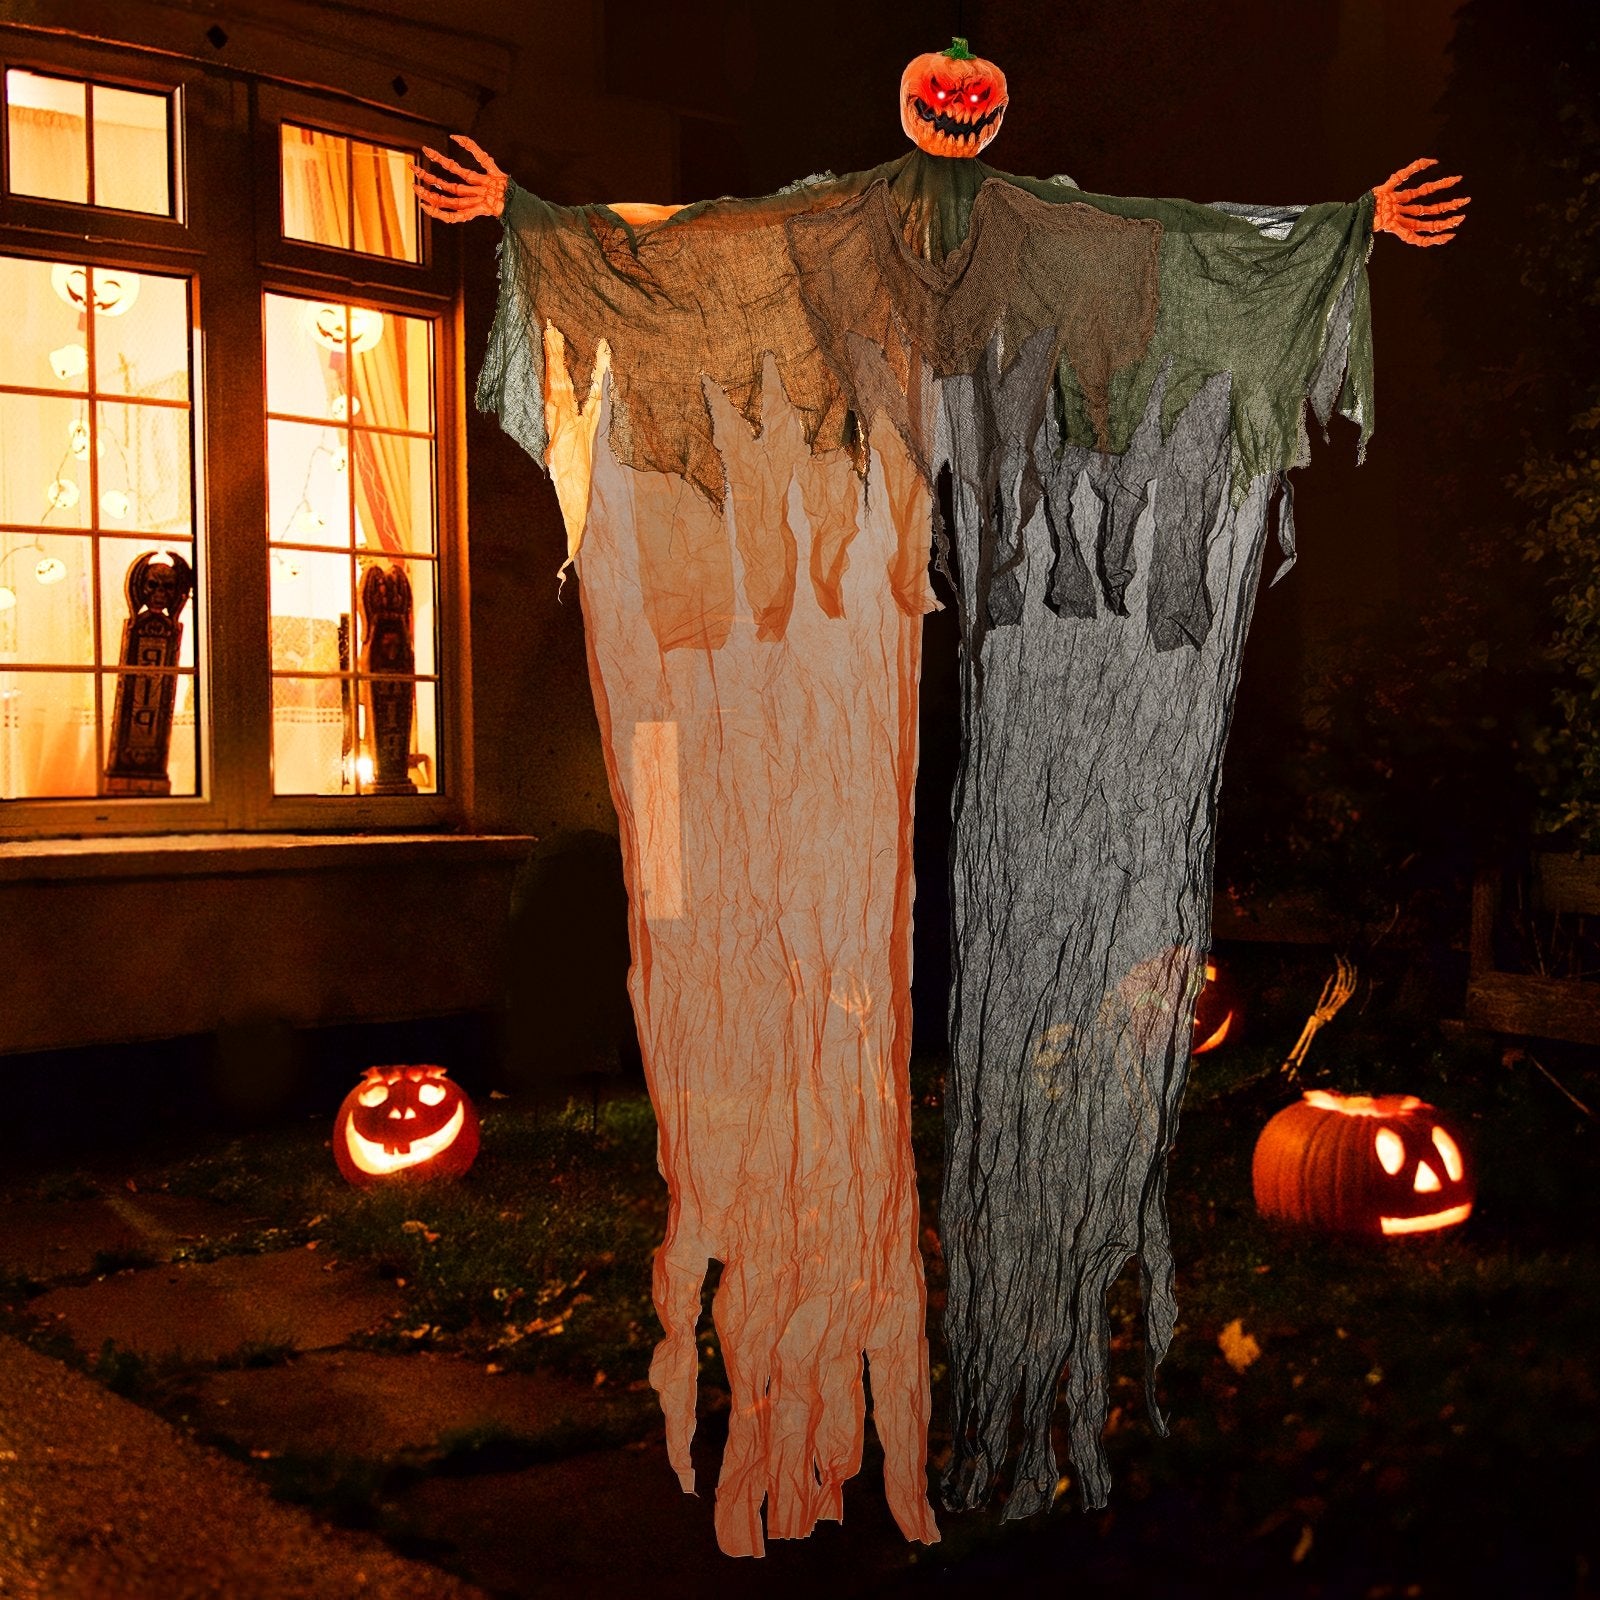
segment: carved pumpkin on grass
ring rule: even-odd
[[[1436,1231],[1458,1225],[1471,1214],[1476,1183],[1458,1130],[1435,1108],[1412,1096],[1357,1096],[1312,1089],[1269,1121],[1256,1144],[1252,1172],[1255,1200],[1262,1216],[1320,1230],[1377,1237]]]
[[[1204,984],[1196,1000],[1194,1018],[1192,1055],[1198,1056],[1219,1047],[1235,1033],[1237,1022],[1236,992],[1229,977],[1214,960],[1207,959],[1204,971]]]
[[[917,56],[906,68],[901,79],[900,98],[902,126],[907,136],[920,149],[932,155],[951,157],[974,157],[998,134],[1008,102],[1006,75],[993,63],[971,54],[964,39],[956,38],[947,50]]]
[[[479,1118],[469,1099],[440,1066],[371,1067],[343,1101],[335,1123],[333,1143],[336,1162],[345,1178],[361,1188],[396,1180],[430,1180],[457,1178],[471,1167],[479,1147]]]

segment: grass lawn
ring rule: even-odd
[[[1367,1244],[1288,1233],[1260,1221],[1250,1199],[1249,1164],[1256,1131],[1295,1091],[1276,1068],[1281,1049],[1244,1045],[1197,1061],[1173,1160],[1171,1196],[1182,1323],[1161,1380],[1173,1431],[1157,1440],[1146,1420],[1135,1276],[1130,1268],[1113,1292],[1112,1506],[1085,1517],[1067,1484],[1052,1516],[1005,1527],[993,1515],[943,1516],[944,1542],[918,1560],[913,1585],[969,1593],[1047,1569],[1091,1594],[1558,1595],[1587,1593],[1600,1480],[1595,1461],[1598,1128],[1538,1072],[1480,1046],[1436,1049],[1354,1021],[1335,1052],[1318,1045],[1306,1083],[1374,1092],[1406,1091],[1448,1106],[1468,1130],[1480,1174],[1477,1212],[1463,1229]],[[649,1261],[665,1220],[652,1114],[641,1092],[539,1112],[499,1098],[484,1104],[483,1150],[474,1172],[457,1186],[358,1193],[335,1174],[325,1121],[228,1142],[153,1175],[169,1190],[239,1204],[270,1223],[248,1246],[303,1245],[370,1266],[403,1285],[404,1311],[379,1347],[456,1349],[507,1370],[546,1366],[604,1387],[641,1388],[658,1330],[649,1298]],[[936,1206],[941,1140],[939,1063],[915,1067],[917,1153],[926,1210],[937,1461],[948,1444]],[[319,1474],[303,1467],[278,1487],[357,1520],[384,1491],[384,1475]],[[1581,1099],[1594,1103],[1600,1076],[1582,1055],[1541,1055]],[[159,1403],[161,1390],[109,1353],[100,1364],[106,1380]],[[715,1390],[722,1375],[708,1318],[702,1335],[703,1381]],[[450,1470],[469,1470],[476,1440],[465,1442]]]

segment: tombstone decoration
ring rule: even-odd
[[[194,589],[194,570],[180,554],[144,552],[130,564],[124,581],[129,614],[124,622],[104,788],[108,795],[166,796],[172,792],[168,766],[177,683],[175,672],[184,631],[179,618]]]
[[[373,778],[364,788],[373,795],[406,795],[418,792],[408,776],[415,702],[412,588],[402,568],[393,564],[387,570],[374,563],[363,574],[360,594],[363,617],[362,685],[368,720],[367,733],[373,758]]]
[[[1061,1480],[1051,1436],[1063,1372],[1072,1473],[1087,1504],[1105,1502],[1109,1286],[1131,1255],[1142,1265],[1151,1381],[1176,1321],[1164,1185],[1210,931],[1211,849],[1221,754],[1273,505],[1286,554],[1293,548],[1285,476],[1309,458],[1304,412],[1372,425],[1372,354],[1365,264],[1375,231],[1424,245],[1447,242],[1465,201],[1416,202],[1456,179],[1406,186],[1419,162],[1351,203],[1261,208],[1113,197],[993,170],[973,155],[994,128],[999,85],[959,42],[905,84],[907,128],[947,138],[866,172],[806,180],[769,197],[688,205],[550,206],[457,135],[477,171],[429,150],[418,193],[437,220],[501,217],[500,297],[477,399],[551,473],[579,580],[589,661],[630,891],[631,992],[659,1127],[670,1214],[653,1281],[665,1335],[652,1364],[672,1464],[692,1492],[698,1321],[708,1260],[723,1263],[713,1311],[733,1395],[715,1510],[721,1548],[745,1556],[841,1515],[841,1484],[861,1466],[865,1356],[888,1505],[908,1539],[938,1538],[925,1490],[929,1381],[908,1084],[912,819],[920,661],[935,483],[950,472],[954,519],[937,539],[959,620],[963,755],[952,809],[953,984],[942,1229],[954,1417],[946,1505],[978,1506],[1009,1476],[1008,1517],[1049,1508]]]

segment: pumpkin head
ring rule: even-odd
[[[1008,102],[1006,78],[995,64],[971,54],[964,39],[956,38],[947,51],[926,53],[912,60],[903,73],[900,90],[901,119],[905,133],[919,149],[935,156],[974,157],[998,134]]]
[[[471,1166],[479,1147],[479,1119],[470,1101],[440,1066],[371,1067],[342,1103],[335,1124],[333,1146],[339,1170],[351,1183],[363,1187],[396,1179],[457,1178]]]
[[[1215,961],[1207,959],[1204,970],[1204,984],[1196,1000],[1194,1019],[1192,1055],[1199,1056],[1222,1045],[1237,1029],[1237,1008],[1234,987]]]
[[[1471,1214],[1476,1184],[1458,1131],[1433,1107],[1412,1096],[1347,1096],[1315,1089],[1269,1121],[1256,1144],[1252,1173],[1256,1205],[1263,1216],[1327,1231],[1382,1236],[1429,1232],[1458,1225]]]

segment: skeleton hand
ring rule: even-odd
[[[415,162],[412,166],[415,193],[424,211],[436,220],[448,223],[460,223],[479,216],[499,217],[503,212],[509,179],[492,158],[468,137],[459,134],[451,136],[483,169],[474,172],[431,148],[424,147],[423,156],[454,176],[454,181]]]
[[[1460,182],[1459,176],[1444,177],[1407,189],[1401,187],[1409,178],[1423,169],[1437,164],[1433,158],[1421,158],[1401,169],[1374,191],[1377,203],[1373,226],[1374,233],[1391,232],[1408,244],[1423,247],[1446,244],[1454,237],[1454,231],[1464,219],[1462,209],[1470,203],[1470,196],[1457,196],[1432,204],[1416,204],[1422,197],[1450,187]]]

